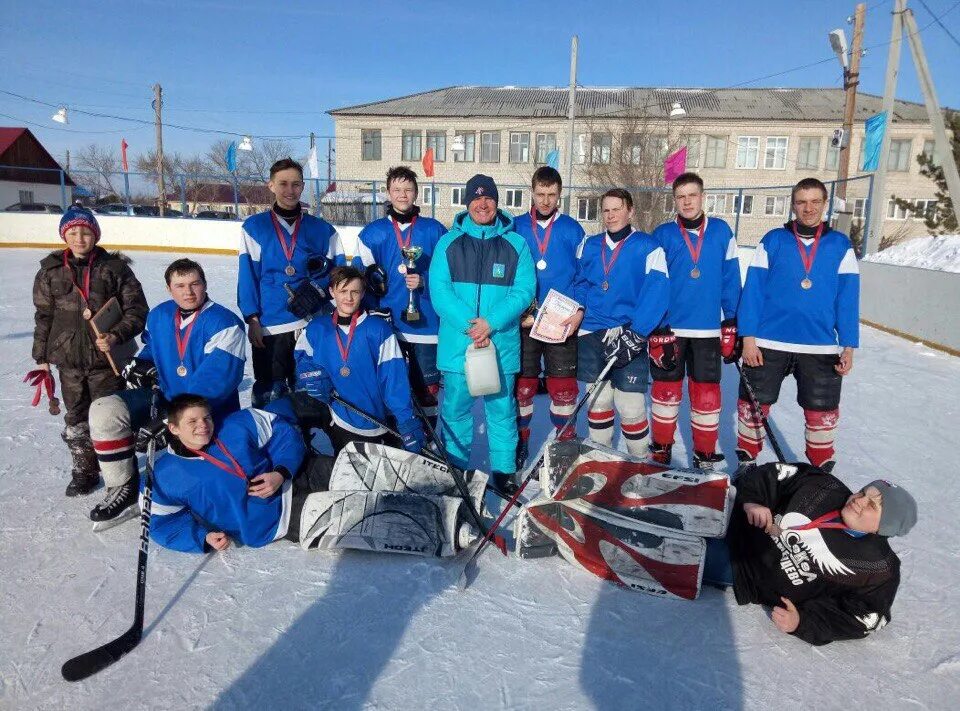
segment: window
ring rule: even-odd
[[[482,132],[481,136],[480,162],[500,162],[500,132]]]
[[[434,162],[442,162],[446,161],[446,131],[427,131],[426,138],[426,149],[434,148]]]
[[[595,164],[609,164],[611,161],[612,139],[612,135],[608,133],[595,133],[591,135],[591,162]]]
[[[727,138],[720,136],[707,136],[704,163],[704,168],[724,168],[726,163]]]
[[[786,214],[787,200],[787,196],[767,196],[765,200],[765,205],[764,214],[767,216],[782,216]]]
[[[34,197],[34,192],[31,190],[19,190],[19,204],[31,204],[35,202]]]
[[[765,169],[775,169],[780,170],[785,169],[788,141],[788,137],[767,137],[766,141],[764,165]]]
[[[381,160],[382,156],[381,149],[382,141],[380,129],[361,129],[362,155],[362,160]]]
[[[622,154],[621,161],[623,164],[639,166],[643,163],[643,137],[635,135],[624,135],[621,141],[621,150]]]
[[[889,149],[887,167],[889,171],[904,172],[909,170],[911,143],[911,139],[891,139]]]
[[[507,189],[505,199],[507,207],[514,208],[520,208],[523,204],[523,189]]]
[[[465,187],[453,187],[451,190],[451,206],[456,207],[461,206],[465,206]]]
[[[751,136],[739,136],[737,140],[737,151],[735,167],[739,169],[754,169],[758,167],[759,144],[759,137]]]
[[[462,142],[463,150],[454,147],[452,151],[454,162],[475,162],[475,154],[476,132],[456,132],[454,135],[454,146]]]
[[[727,194],[720,194],[710,193],[705,195],[704,210],[706,214],[724,214],[726,211]]]
[[[887,207],[887,219],[904,220],[907,216],[907,211],[905,207],[899,205],[893,200],[888,200]]]
[[[922,153],[935,165],[939,165],[939,159],[934,139],[927,139],[924,141]]]
[[[511,132],[509,135],[510,144],[509,145],[509,162],[514,163],[524,163],[529,162],[530,144],[530,132]]]
[[[599,209],[599,198],[578,198],[578,220],[583,221],[596,221]]]
[[[587,134],[581,133],[576,135],[575,140],[575,146],[574,150],[576,163],[585,165],[587,156]]]
[[[422,133],[418,130],[402,130],[402,160],[409,161],[419,161],[422,157]]]
[[[687,147],[687,157],[686,162],[687,168],[697,168],[700,164],[701,142],[701,136],[697,135],[688,135],[681,138],[681,143]]]
[[[556,137],[556,133],[536,133],[536,163],[541,164],[546,164],[548,154],[557,149]]]
[[[742,202],[740,194],[733,196],[733,214],[750,215],[753,213],[753,195],[742,195]]]
[[[801,137],[799,140],[799,147],[796,168],[804,170],[817,170],[819,166],[820,137]]]
[[[421,188],[422,192],[420,201],[422,205],[427,206],[438,204],[440,203],[440,195],[441,193],[440,188],[428,185]]]
[[[828,145],[826,153],[824,170],[838,170],[839,164],[839,155],[840,151],[839,147],[836,147]]]
[[[931,219],[935,214],[938,201],[934,199],[920,199],[915,201],[915,205],[916,209],[913,216],[919,219]]]

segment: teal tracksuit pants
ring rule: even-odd
[[[514,389],[515,373],[505,374],[501,372],[501,389],[497,394],[482,396],[486,418],[491,472],[510,474],[515,472],[518,437],[516,421],[517,409]],[[443,375],[443,396],[441,405],[442,435],[445,445],[453,463],[460,468],[467,468],[471,453],[474,423],[472,409],[475,398],[469,392],[464,373],[445,371]]]

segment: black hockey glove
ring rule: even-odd
[[[132,388],[143,388],[149,390],[158,387],[158,375],[156,366],[153,361],[137,358],[135,358],[123,369],[122,376]]]
[[[295,316],[300,319],[305,319],[311,316],[320,309],[326,300],[325,296],[321,290],[313,284],[310,279],[305,279],[296,290],[293,291],[288,300],[288,309]]]
[[[135,448],[138,453],[146,453],[151,440],[155,441],[155,447],[157,450],[166,448],[169,442],[170,433],[165,418],[157,418],[140,428],[137,433]]]
[[[630,329],[619,327],[615,329],[609,329],[604,339],[604,360],[608,362],[611,358],[615,359],[613,368],[623,368],[638,356],[643,353],[646,339]]]
[[[315,279],[321,279],[329,274],[333,266],[332,261],[322,255],[318,255],[310,258],[307,262],[307,268],[310,278]]]
[[[367,287],[371,294],[378,298],[382,298],[387,294],[388,284],[388,277],[386,272],[382,266],[378,264],[374,264],[367,267],[365,271],[365,279]]]

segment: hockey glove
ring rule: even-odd
[[[325,404],[329,405],[331,400],[331,394],[333,390],[333,383],[325,371],[321,369],[317,370],[304,372],[298,375],[297,380],[297,389],[305,392],[315,399]]]
[[[290,296],[288,300],[288,309],[295,316],[300,319],[305,319],[311,316],[321,308],[326,299],[322,291],[312,283],[311,279],[305,279]]]
[[[374,264],[367,267],[365,271],[365,279],[367,287],[371,294],[378,298],[382,298],[387,294],[388,284],[388,277],[386,272],[382,266],[378,264]]]
[[[135,446],[135,450],[140,453],[146,453],[151,440],[155,442],[155,448],[159,450],[167,447],[169,442],[170,433],[165,418],[157,418],[140,428],[137,433]]]
[[[723,361],[728,364],[736,362],[739,358],[742,350],[742,340],[737,337],[737,322],[735,317],[722,321],[721,326],[720,347]]]
[[[139,358],[135,358],[123,369],[122,376],[132,388],[143,388],[149,390],[158,387],[158,374],[156,366],[153,361]]]
[[[379,317],[386,321],[388,324],[392,324],[392,315],[389,309],[375,308],[377,309],[369,309],[368,314]]]
[[[311,279],[321,279],[329,274],[333,265],[331,261],[326,257],[322,255],[318,255],[310,258],[307,262],[307,270]]]
[[[420,421],[416,418],[412,418],[398,428],[401,435],[404,449],[413,453],[421,453],[424,443],[424,433]]]
[[[649,337],[649,356],[652,364],[661,370],[672,371],[676,366],[677,358],[676,337],[668,325],[652,331]]]
[[[611,358],[615,359],[613,368],[623,368],[637,357],[642,354],[645,346],[645,339],[630,329],[618,327],[610,331],[618,331],[618,337],[607,344],[605,339],[604,360],[608,362]]]

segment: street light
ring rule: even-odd
[[[849,69],[848,46],[846,37],[843,29],[835,29],[828,34],[831,47],[837,55],[845,74]]]
[[[55,114],[51,117],[53,121],[63,124],[69,124],[67,109],[65,106],[60,106]]]
[[[245,134],[237,147],[238,150],[248,151],[252,151],[253,147],[252,143],[251,136]]]

